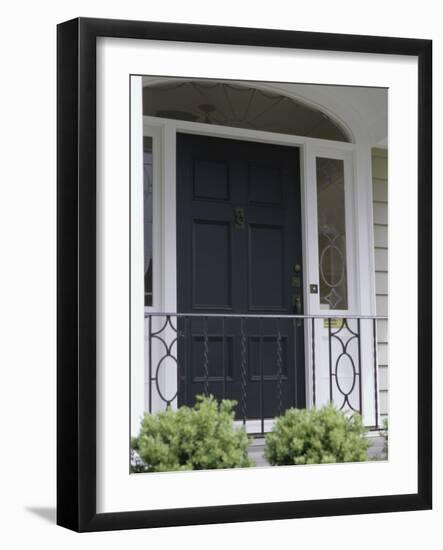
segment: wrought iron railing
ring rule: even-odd
[[[263,434],[269,425],[268,419],[282,414],[291,403],[290,395],[302,395],[307,386],[310,392],[302,406],[318,406],[331,401],[341,410],[363,413],[365,395],[371,394],[371,416],[375,421],[366,421],[367,425],[374,428],[379,426],[378,372],[377,355],[377,322],[388,318],[380,316],[265,315],[219,314],[146,313],[147,370],[146,379],[148,392],[147,408],[150,413],[166,407],[192,403],[197,394],[214,395],[218,398],[234,399],[238,402],[236,418],[245,424],[256,421],[256,433]],[[296,374],[298,361],[302,361],[302,390],[296,388],[300,381]],[[303,379],[305,356],[309,361],[309,379]],[[363,379],[371,381],[372,388],[363,387]],[[300,399],[294,405],[300,406]]]

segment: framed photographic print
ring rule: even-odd
[[[432,109],[432,44],[429,40],[82,18],[59,24],[58,30],[58,524],[79,531],[88,531],[429,509],[432,504],[431,267]]]

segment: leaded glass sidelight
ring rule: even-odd
[[[143,196],[144,216],[144,293],[145,295],[144,306],[153,306],[153,298],[152,255],[152,247],[153,211],[153,161],[152,138],[148,137],[144,137],[143,141],[144,173],[144,192]]]
[[[317,157],[316,162],[317,192],[318,224],[319,263],[320,289],[320,303],[322,308],[329,309],[344,310],[348,308],[347,272],[346,257],[346,232],[344,176],[344,161],[340,159]]]

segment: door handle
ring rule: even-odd
[[[293,295],[293,303],[294,311],[296,315],[302,315],[302,301],[301,296],[297,295]],[[301,326],[302,324],[302,320],[300,319],[296,319],[296,326]]]
[[[293,305],[295,312],[297,315],[301,315],[302,313],[302,306],[301,297],[298,295],[294,295],[293,298]]]
[[[245,215],[244,208],[238,207],[236,208],[235,209],[235,227],[238,229],[243,229],[245,226]]]

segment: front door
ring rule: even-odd
[[[206,393],[237,400],[237,418],[268,418],[276,416],[290,406],[305,407],[303,322],[285,319],[285,315],[302,312],[302,267],[299,148],[193,135],[177,134],[177,298],[178,312],[193,314],[178,320],[179,404],[194,404],[196,394]]]

